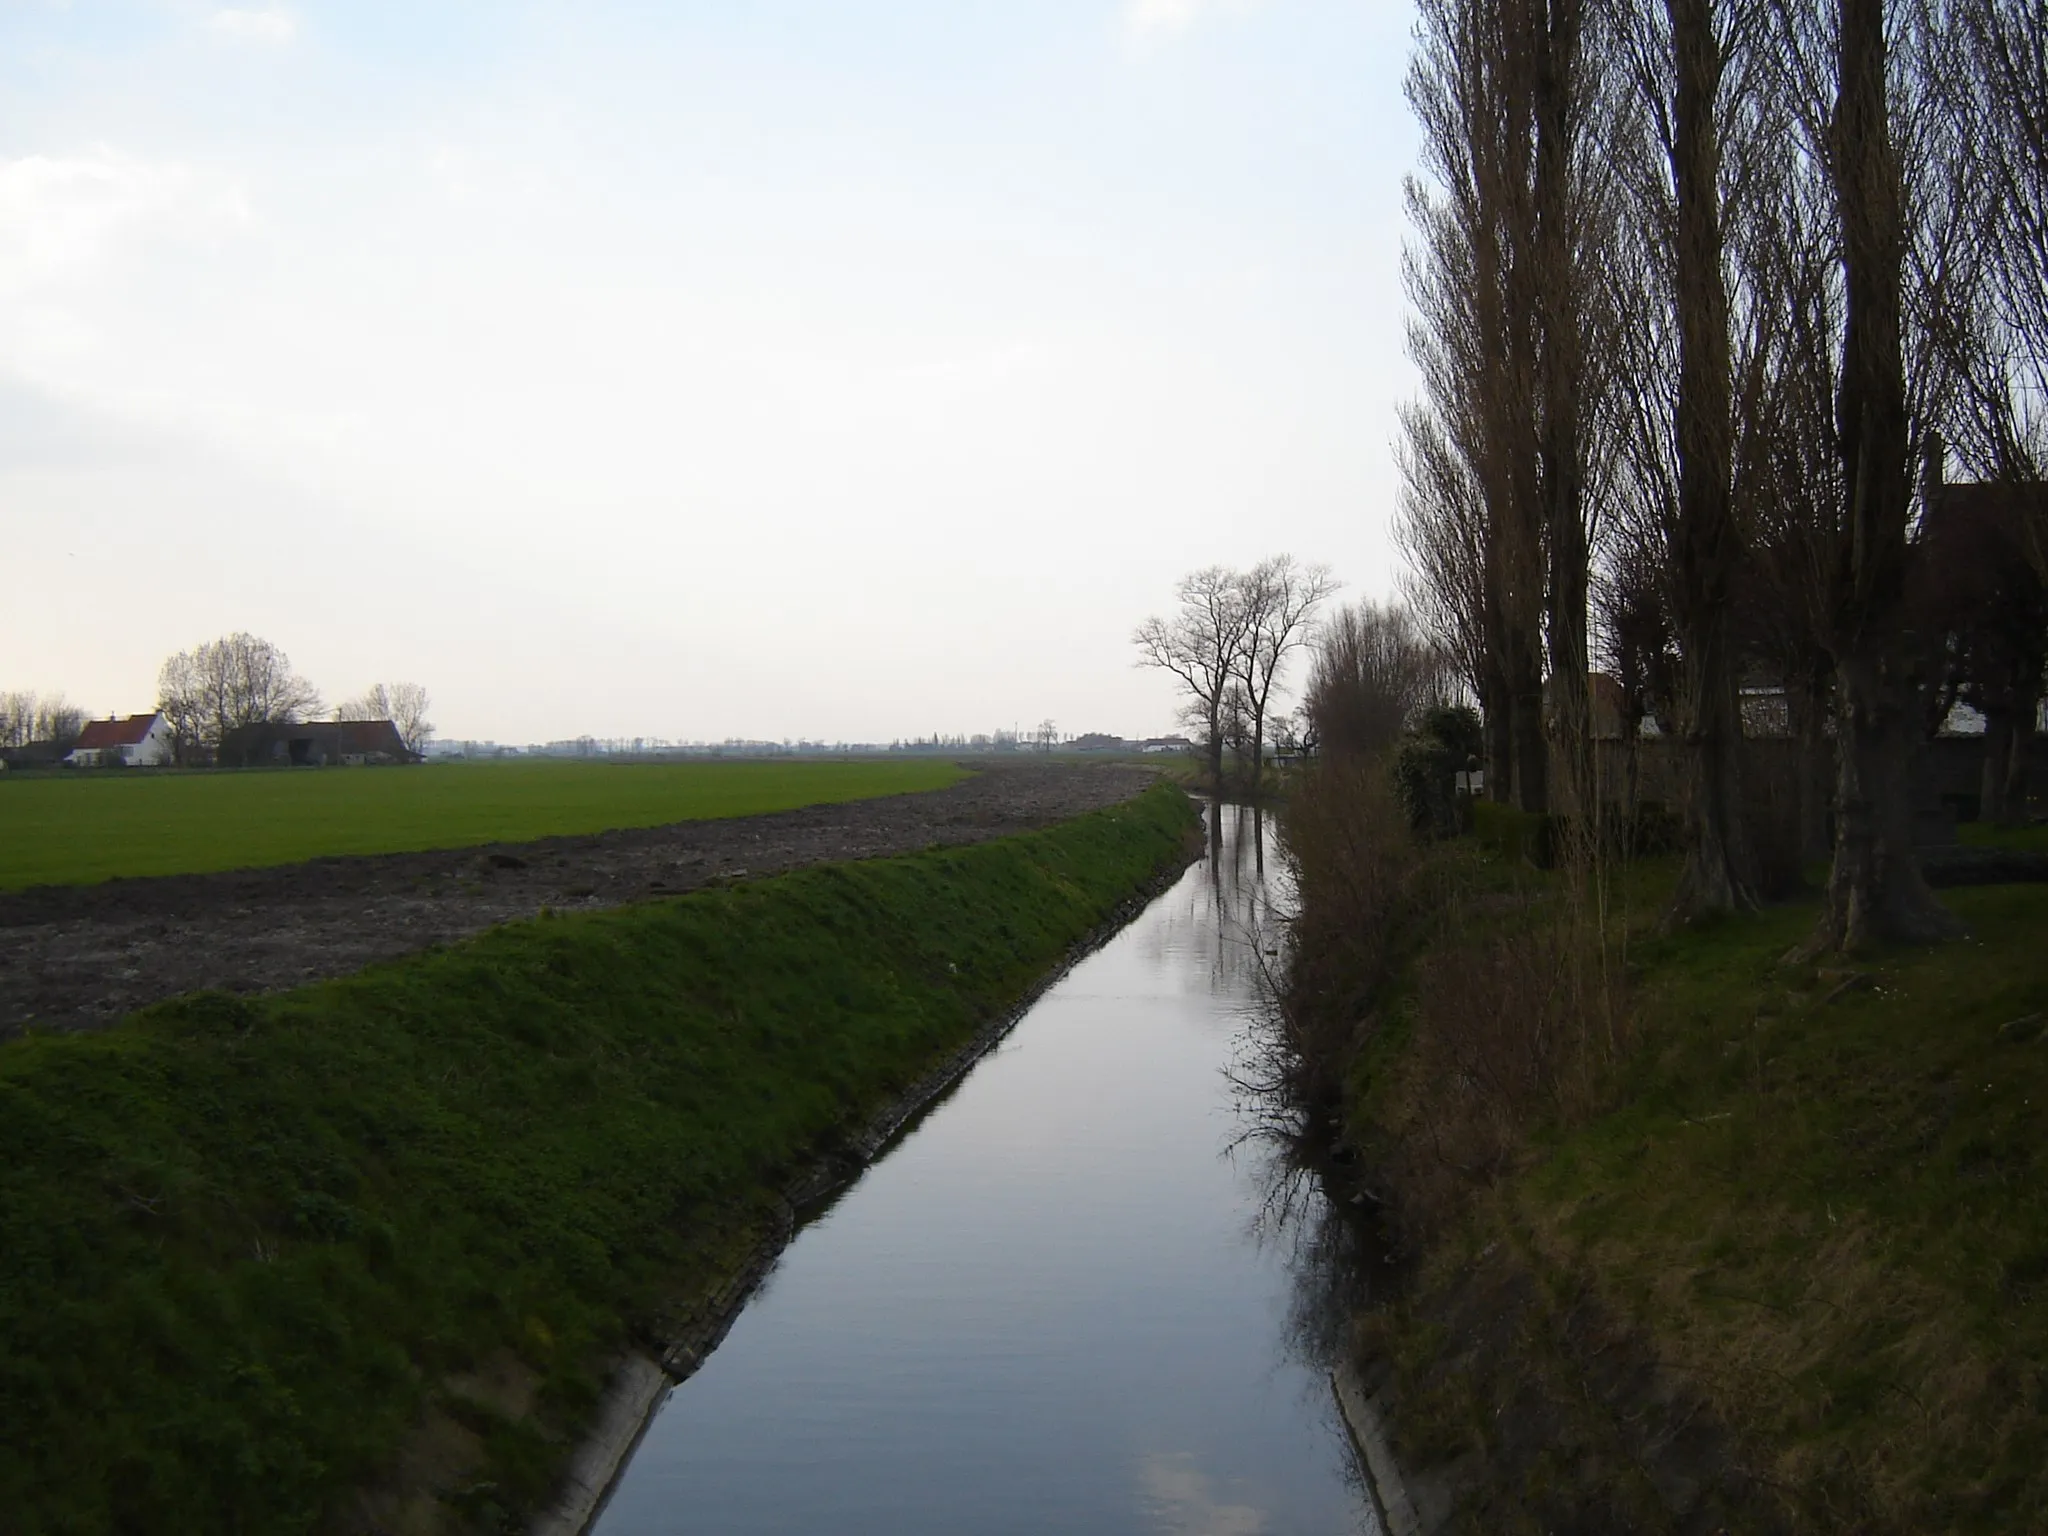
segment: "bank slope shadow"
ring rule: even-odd
[[[1046,831],[965,848],[813,870],[613,912],[516,924],[452,948],[271,999],[199,996],[157,1007],[100,1036],[29,1037],[0,1046],[0,1503],[11,1531],[295,1531],[394,1522],[415,1528],[497,1530],[545,1497],[618,1349],[668,1298],[709,1281],[769,1215],[781,1180],[995,1015],[1181,852],[1194,812],[1177,789],[1165,788]]]

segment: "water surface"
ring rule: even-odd
[[[1248,1136],[1260,1111],[1232,1081],[1256,1021],[1259,931],[1280,880],[1269,828],[1231,806],[1212,811],[1211,853],[1122,933],[1046,993],[998,1051],[795,1240],[713,1357],[666,1401],[598,1522],[600,1536],[825,1532],[863,1534],[1187,1533],[1191,1536],[1377,1532],[1327,1384],[1325,1286],[1336,1224],[1313,1182],[1288,1176],[1274,1147]]]

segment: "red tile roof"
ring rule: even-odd
[[[76,743],[76,750],[96,750],[141,745],[158,716],[155,713],[130,716],[126,719],[95,720],[87,723]]]

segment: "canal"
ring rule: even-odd
[[[600,1536],[974,1533],[1186,1533],[1195,1536],[1379,1531],[1328,1383],[1333,1273],[1341,1271],[1347,1225],[1329,1210],[1246,1083],[1259,1041],[1259,976],[1284,878],[1269,824],[1227,805],[1213,808],[1209,853],[1134,922],[1045,993],[999,1049],[796,1237],[716,1353],[666,1399],[596,1524]]]

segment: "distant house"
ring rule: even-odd
[[[1145,753],[1159,754],[1174,753],[1193,753],[1195,749],[1194,743],[1186,737],[1152,737],[1140,744],[1139,750]]]
[[[368,721],[265,722],[228,731],[217,756],[221,767],[340,766],[388,765],[418,762],[420,756],[407,749],[394,724],[389,719]]]
[[[171,731],[161,712],[87,722],[66,760],[70,765],[86,767],[132,766],[161,766],[172,762],[173,746]]]
[[[1607,673],[1595,671],[1587,674],[1587,693],[1592,739],[1600,741],[1621,741],[1627,738],[1628,702],[1627,692],[1616,678]],[[1543,695],[1546,724],[1555,736],[1561,729],[1556,708],[1556,680],[1554,676],[1543,681]]]

